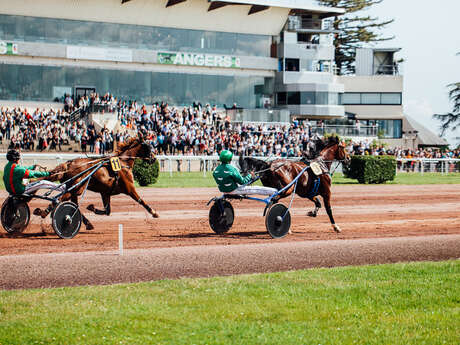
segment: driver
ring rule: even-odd
[[[21,166],[18,164],[20,159],[20,153],[16,150],[13,149],[8,151],[6,157],[8,161],[4,169],[3,179],[5,187],[10,194],[18,195],[25,193],[32,193],[40,189],[53,189],[61,192],[65,191],[65,185],[57,185],[52,182],[45,180],[34,182],[28,184],[26,179],[32,178],[45,177],[51,174],[48,172],[34,171],[37,167],[37,165],[29,166]]]
[[[233,157],[232,151],[224,150],[220,153],[219,158],[222,163],[217,167],[213,173],[213,176],[221,192],[229,194],[244,195],[256,194],[261,195],[271,195],[277,192],[277,190],[273,188],[261,186],[246,186],[254,177],[254,173],[252,172],[243,178],[239,171],[233,166],[230,163]]]

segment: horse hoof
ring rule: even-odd
[[[335,224],[332,225],[334,231],[337,233],[341,233],[341,230],[339,226]]]
[[[93,204],[91,204],[87,206],[87,210],[92,211],[90,212],[95,212],[95,208]]]
[[[311,211],[310,211],[306,214],[310,217],[316,217],[317,215],[317,214]]]
[[[94,229],[94,226],[91,224],[86,224],[86,230],[88,230],[89,231]]]
[[[159,218],[160,217],[158,213],[157,212],[153,212],[155,213],[152,213],[153,218]]]
[[[37,208],[33,210],[33,215],[40,216],[41,214],[41,209]]]

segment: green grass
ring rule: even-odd
[[[216,187],[216,184],[213,179],[211,172],[207,172],[205,177],[203,176],[203,172],[173,172],[172,177],[171,177],[169,172],[160,172],[159,180],[152,186],[158,188],[178,188],[201,187]],[[418,185],[429,184],[460,184],[460,173],[452,173],[445,175],[438,173],[426,173],[423,175],[416,173],[401,173],[396,175],[395,181],[388,182],[387,184]],[[345,178],[340,172],[333,175],[333,184],[358,184],[357,180]],[[0,189],[4,189],[3,178],[3,172],[0,170]]]
[[[283,273],[197,279],[169,280],[138,284],[34,290],[0,291],[0,344],[460,344],[460,260],[433,263],[417,263],[307,270]]]
[[[212,173],[208,172],[206,173],[206,177],[203,177],[203,172],[181,172],[183,173],[173,172],[172,178],[168,172],[161,172],[158,182],[152,186],[159,188],[167,188],[180,187],[184,188],[191,187],[217,187],[212,177]],[[445,175],[438,173],[426,173],[423,175],[415,173],[401,173],[396,176],[395,181],[388,182],[387,184],[418,185],[427,184],[460,184],[460,173],[453,173]],[[333,175],[333,184],[358,184],[357,180],[345,178],[340,172]]]

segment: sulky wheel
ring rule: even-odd
[[[233,225],[234,217],[234,210],[230,202],[223,200],[217,200],[212,206],[209,212],[209,223],[211,228],[215,233],[220,234],[226,233]]]
[[[27,203],[24,201],[18,200],[12,197],[8,197],[4,202],[1,209],[1,222],[4,229],[9,233],[21,233],[27,228],[30,218],[30,210]]]
[[[286,206],[280,203],[279,204],[275,204],[270,207],[265,218],[265,222],[266,228],[270,235],[274,238],[281,238],[287,235],[289,231],[291,222],[291,218],[290,213]]]
[[[82,217],[77,205],[70,201],[66,201],[58,204],[55,208],[52,215],[52,225],[55,232],[60,238],[66,239],[70,239],[74,237],[78,232],[80,228],[82,220]]]

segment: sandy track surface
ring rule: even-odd
[[[0,229],[0,276],[4,277],[8,267],[7,263],[24,259],[24,254],[84,252],[86,257],[88,252],[109,252],[118,248],[118,224],[122,223],[124,227],[125,248],[130,250],[171,248],[172,252],[181,250],[177,247],[187,247],[194,252],[216,245],[217,251],[233,250],[245,244],[274,247],[282,245],[291,246],[293,242],[306,244],[299,247],[304,249],[309,242],[324,241],[324,246],[328,243],[348,243],[352,239],[376,239],[402,237],[416,241],[419,237],[438,235],[460,235],[460,187],[456,185],[435,185],[413,186],[387,185],[380,186],[352,185],[334,185],[332,204],[334,216],[343,231],[340,235],[332,231],[325,210],[321,209],[317,218],[306,217],[306,213],[313,208],[313,204],[307,200],[296,198],[291,211],[292,217],[291,228],[293,233],[282,239],[273,240],[266,231],[262,214],[264,207],[262,203],[247,201],[233,201],[236,217],[233,228],[226,235],[215,235],[209,227],[207,201],[218,193],[214,188],[184,189],[139,189],[140,193],[146,202],[158,210],[161,217],[153,220],[139,205],[125,195],[112,197],[112,216],[96,216],[85,209],[90,202],[101,208],[100,196],[89,192],[81,207],[96,228],[92,231],[87,231],[83,228],[73,240],[61,240],[54,233],[50,225],[50,220],[32,216],[31,224],[22,235],[12,236]],[[430,259],[430,241],[424,241],[425,251],[417,250],[418,257],[412,256],[406,260],[419,260]],[[153,279],[184,276],[182,270],[165,275],[139,274]],[[456,251],[450,251],[448,256],[443,255],[441,247],[437,247],[440,252],[432,257],[436,259],[460,257]],[[219,270],[213,273],[209,270],[193,274],[199,276],[239,273],[233,270],[226,272]],[[78,276],[80,270],[78,265],[72,265],[67,268],[70,274]],[[450,239],[452,247],[460,248],[460,238],[455,236]],[[119,281],[113,278],[96,279],[94,283],[107,283]],[[33,200],[30,204],[31,211],[37,206],[46,206],[43,202]],[[107,259],[102,253],[93,253],[102,263]],[[277,268],[253,269],[254,273]],[[296,265],[286,265],[281,269],[295,269]],[[333,265],[360,263],[345,261]],[[171,252],[156,251],[153,256]],[[133,277],[125,281],[145,280]],[[373,262],[383,262],[377,255]],[[216,262],[205,260],[210,267]],[[92,283],[82,278],[81,284]],[[0,198],[5,198],[7,193],[0,193]],[[299,267],[314,267],[305,264]],[[61,280],[57,285],[66,285]],[[402,255],[398,261],[406,259]],[[243,270],[246,274],[252,270]],[[186,258],[185,254],[177,257]],[[369,260],[362,263],[373,263]],[[448,238],[442,236],[432,238]],[[22,281],[25,287],[29,285]],[[126,264],[123,260],[118,263]],[[72,285],[77,283],[68,281]]]
[[[121,256],[114,252],[98,252],[18,255],[0,257],[0,267],[6,270],[0,275],[0,289],[46,288],[64,286],[124,283],[187,277],[203,277],[249,273],[256,273],[302,269],[314,267],[327,267],[424,260],[440,260],[460,257],[460,234],[440,236],[402,237],[396,238],[292,242],[265,244],[250,244],[227,246],[198,246],[175,248],[160,248],[125,251]]]

